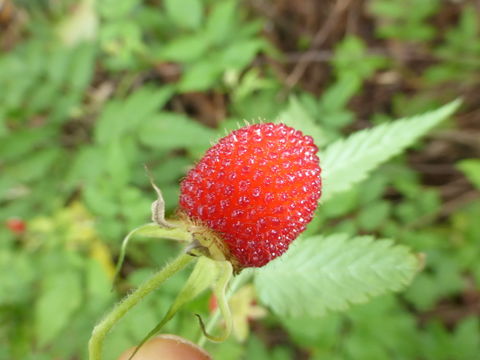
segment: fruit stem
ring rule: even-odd
[[[95,327],[89,342],[89,360],[101,360],[102,347],[105,338],[107,334],[112,328],[129,310],[150,293],[155,290],[164,282],[187,265],[187,264],[195,258],[185,253],[183,253],[172,262],[168,264],[162,269],[141,285],[133,292],[116,305],[110,313],[97,325]]]

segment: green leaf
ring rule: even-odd
[[[76,157],[72,160],[68,174],[66,177],[65,182],[69,184],[69,186],[78,186],[79,184],[92,183],[101,175],[105,167],[104,151],[101,147],[97,146],[86,145],[76,150]]]
[[[59,148],[52,148],[48,149],[43,149],[31,154],[25,159],[16,163],[10,168],[10,172],[17,181],[24,181],[26,182],[38,180],[46,175],[61,158],[62,154],[62,150]]]
[[[206,26],[206,31],[212,42],[217,44],[221,43],[227,39],[232,32],[235,26],[236,18],[237,1],[233,0],[225,0],[221,2],[217,2],[212,9],[207,19]]]
[[[58,90],[55,84],[46,83],[41,87],[37,87],[33,90],[32,90],[28,96],[28,108],[24,110],[28,115],[32,115],[39,112],[46,110],[56,99],[58,95]]]
[[[91,258],[86,261],[85,268],[85,272],[86,286],[85,291],[91,306],[97,308],[101,308],[110,301],[112,300],[114,294],[110,291],[111,285],[110,278],[106,268],[97,260]]]
[[[220,54],[219,61],[225,69],[233,69],[240,70],[248,65],[254,58],[259,51],[265,46],[265,42],[261,40],[255,39],[254,40],[248,39],[249,40],[237,41],[225,48],[223,52]]]
[[[181,80],[179,84],[179,89],[181,92],[206,91],[213,86],[214,86],[220,77],[222,70],[214,63],[210,60],[206,60],[202,61],[198,61],[187,69],[183,75]]]
[[[56,134],[54,129],[47,127],[45,128],[20,130],[10,135],[2,137],[0,143],[0,157],[2,162],[11,161],[20,161],[20,159],[24,161],[29,157],[28,152],[35,152],[34,149],[46,146]]]
[[[417,41],[428,40],[435,35],[435,30],[431,25],[426,22],[427,18],[435,13],[440,5],[442,1],[434,0],[424,0],[420,1],[412,0],[401,0],[397,1],[385,0],[374,0],[369,2],[370,11],[380,19],[379,23],[376,30],[381,37],[393,38],[403,40]]]
[[[193,62],[198,60],[205,56],[209,46],[209,40],[204,33],[192,34],[194,35],[179,36],[166,44],[159,52],[157,56],[163,60],[179,62]],[[216,67],[214,63],[210,62],[211,67]]]
[[[73,51],[72,58],[69,65],[69,74],[67,78],[67,82],[74,89],[78,91],[83,91],[87,86],[90,82],[92,78],[94,70],[95,50],[94,46],[88,43],[82,43]]]
[[[258,337],[258,336],[253,335],[249,337],[248,342],[245,347],[246,347],[246,352],[247,358],[252,359],[271,359],[270,353],[266,346]]]
[[[153,148],[170,150],[173,148],[199,146],[207,148],[216,135],[216,132],[191,120],[187,117],[176,113],[163,112],[151,118],[139,129],[139,135],[141,142]]]
[[[391,204],[387,201],[383,200],[379,200],[371,203],[362,208],[358,216],[358,222],[363,230],[372,231],[380,227],[387,219],[390,213],[391,209]]]
[[[364,206],[382,198],[386,188],[389,180],[385,173],[380,171],[371,176],[370,176],[368,180],[361,184],[362,185],[356,188],[359,190],[359,202]]]
[[[134,145],[126,138],[123,142],[119,139],[115,139],[106,145],[105,154],[105,171],[109,174],[112,187],[116,189],[121,189],[126,186],[130,179],[131,174],[131,170],[129,161],[128,152]]]
[[[315,236],[295,243],[287,253],[256,272],[255,283],[261,301],[272,308],[277,314],[295,316],[319,316],[330,310],[346,310],[351,304],[366,302],[371,297],[402,289],[410,283],[419,268],[419,260],[407,247],[394,245],[391,240],[375,240],[370,235],[351,238],[344,234],[335,234],[327,237]]]
[[[83,194],[83,198],[87,205],[95,212],[99,215],[106,217],[113,217],[117,213],[118,209],[118,204],[113,197],[106,188],[108,186],[104,183],[99,184],[93,184],[84,188]]]
[[[2,250],[0,252],[0,306],[19,304],[32,296],[31,293],[35,290],[34,283],[35,277],[38,273],[34,263],[32,263],[31,258],[26,253],[12,252]],[[11,275],[15,273],[15,277]]]
[[[337,112],[345,112],[346,110],[347,103],[361,88],[361,79],[355,75],[348,72],[338,78],[338,80],[324,91],[320,101],[321,112],[329,114]],[[332,123],[328,116],[323,116],[326,123]]]
[[[353,188],[347,191],[338,194],[336,198],[332,200],[326,202],[322,204],[321,213],[328,218],[338,218],[346,215],[358,209],[358,197],[361,192],[359,187],[357,188]]]
[[[323,131],[321,127],[316,124],[310,115],[302,106],[299,101],[295,97],[291,97],[289,103],[288,107],[278,116],[276,122],[285,124],[301,131],[306,135],[312,136],[316,145],[320,146],[326,143],[327,138]]]
[[[460,101],[456,100],[434,111],[421,115],[402,119],[391,123],[387,123],[355,133],[346,139],[339,140],[331,145],[320,155],[323,171],[323,192],[322,201],[326,200],[335,194],[349,189],[355,184],[366,178],[371,171],[392,157],[400,153],[417,140],[421,136],[425,134],[444,119],[453,114],[460,105]]]
[[[154,176],[155,182],[159,184],[168,184],[172,183],[177,184],[179,179],[186,174],[186,173],[192,165],[191,160],[187,158],[182,156],[174,157],[161,158],[157,155],[159,162],[152,167],[151,170]]]
[[[43,346],[54,339],[62,329],[66,327],[75,310],[81,305],[82,299],[82,286],[79,273],[70,270],[60,271],[46,278],[43,291],[35,307],[35,327],[39,343]]]
[[[373,55],[368,53],[364,42],[361,38],[354,36],[348,36],[337,45],[332,63],[338,76],[353,75],[362,79],[370,78],[376,70],[385,66],[385,58],[378,55]]]
[[[198,28],[201,23],[203,15],[203,8],[201,0],[164,0],[163,2],[166,9],[167,14],[171,19],[174,23],[181,27],[189,29],[194,29]]]
[[[453,339],[452,353],[452,357],[458,357],[458,359],[472,359],[476,357],[480,350],[480,338],[478,335],[480,332],[480,320],[475,316],[469,316],[469,317],[462,319],[460,323],[457,325]]]
[[[96,5],[101,15],[107,19],[113,19],[125,17],[129,16],[135,8],[135,6],[138,6],[139,0],[102,0]]]
[[[468,159],[460,162],[459,162],[457,166],[472,183],[479,189],[480,189],[480,159]]]
[[[168,101],[172,94],[172,89],[169,87],[164,87],[160,90],[144,87],[130,95],[127,99],[118,100],[114,100],[108,103],[99,117],[97,123],[95,130],[95,137],[97,142],[103,144],[108,143],[133,130],[141,123],[148,120]]]
[[[60,85],[69,77],[69,64],[71,53],[74,53],[70,49],[62,46],[57,48],[53,49],[49,57],[50,65],[45,69],[48,82],[53,84]]]

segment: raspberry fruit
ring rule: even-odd
[[[319,159],[316,154],[318,150],[311,137],[283,124],[264,123],[247,126],[232,132],[208,150],[204,156],[181,183],[180,212],[202,229],[199,233],[204,235],[206,230],[212,236],[226,259],[231,261],[237,271],[246,267],[260,267],[284,253],[295,238],[305,229],[307,224],[311,221],[321,195],[321,184]]]
[[[6,221],[6,227],[13,233],[17,235],[24,233],[26,229],[26,225],[24,221],[18,218],[11,218]]]

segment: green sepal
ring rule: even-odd
[[[181,241],[191,241],[191,234],[184,229],[180,227],[170,228],[161,228],[158,224],[154,223],[147,223],[136,228],[129,232],[123,240],[122,243],[118,260],[116,266],[114,278],[112,287],[116,284],[124,261],[128,244],[133,235],[139,235],[148,237],[159,238]]]
[[[217,271],[219,272],[219,276],[215,284],[214,291],[220,311],[225,322],[225,330],[223,334],[216,336],[208,334],[204,323],[201,317],[196,313],[204,336],[209,340],[213,342],[223,342],[229,337],[233,326],[233,319],[226,294],[227,287],[233,274],[233,268],[231,263],[227,261],[223,261],[221,262],[217,262]]]

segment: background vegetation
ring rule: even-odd
[[[142,166],[148,164],[163,191],[170,214],[177,206],[179,180],[215,139],[244,119],[275,119],[280,115],[314,124],[321,147],[353,131],[432,109],[460,96],[465,100],[460,112],[413,149],[382,166],[369,179],[322,205],[309,234],[366,233],[395,239],[426,255],[425,267],[405,293],[380,297],[343,313],[330,313],[320,318],[281,318],[251,306],[240,317],[264,314],[250,323],[250,333],[243,342],[234,337],[222,344],[207,344],[207,348],[217,359],[369,359],[475,360],[480,352],[480,221],[480,116],[479,97],[480,65],[479,9],[476,1],[408,0],[340,0],[334,1],[244,0],[58,0],[18,1],[0,0],[0,317],[0,359],[86,359],[86,343],[94,324],[113,303],[179,250],[175,243],[139,237],[132,243],[120,285],[111,293],[111,281],[121,239],[131,229],[148,221],[153,194]],[[171,280],[164,288],[129,314],[108,340],[106,359],[114,359],[125,349],[137,343],[161,317],[186,277],[186,273]],[[200,332],[191,313],[208,314],[208,294],[191,304],[166,327],[166,331],[196,340]]]

